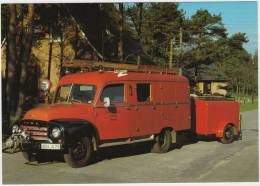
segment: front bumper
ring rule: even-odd
[[[30,141],[27,143],[23,143],[22,146],[22,151],[34,151],[32,152],[37,151],[43,150],[54,151],[62,151],[64,150],[64,146],[62,144],[58,143],[52,143],[44,141]]]

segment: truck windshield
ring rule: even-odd
[[[96,88],[95,87],[94,85],[86,85],[74,84],[71,84],[67,85],[63,85],[58,88],[56,96],[54,103],[62,103],[77,102],[81,103],[81,102],[90,104],[91,103],[92,103],[95,93]]]

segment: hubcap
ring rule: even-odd
[[[167,141],[167,138],[164,132],[163,134],[159,135],[159,143],[161,146],[165,145]]]
[[[227,129],[225,132],[225,136],[227,139],[231,139],[233,135],[232,133],[232,129]]]
[[[79,160],[85,157],[87,150],[82,142],[77,142],[74,147],[73,146],[72,153],[73,157],[77,160]]]

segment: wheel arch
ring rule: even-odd
[[[72,119],[59,119],[55,120],[52,120],[51,122],[57,125],[58,125],[64,129],[64,132],[67,139],[67,142],[69,142],[73,141],[74,138],[82,137],[87,135],[91,137],[91,141],[95,150],[97,150],[98,145],[100,140],[100,137],[99,132],[97,128],[93,123],[86,120]]]
[[[169,126],[162,128],[160,132],[162,132],[166,130],[174,131],[172,130],[174,130],[173,127]]]

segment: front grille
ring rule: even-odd
[[[21,123],[21,128],[29,132],[30,136],[32,140],[49,140],[48,133],[48,127],[46,123],[46,122],[41,121],[27,120],[23,120]]]

